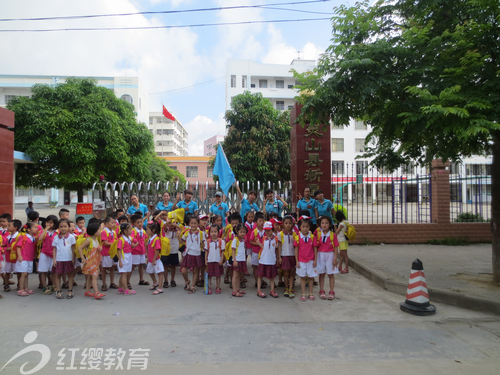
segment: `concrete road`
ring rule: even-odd
[[[205,296],[200,291],[188,296],[180,286],[166,289],[164,295],[152,296],[147,287],[137,286],[138,294],[130,297],[119,296],[112,290],[104,300],[98,301],[83,297],[83,286],[76,287],[76,298],[60,300],[39,293],[25,298],[16,296],[14,292],[6,293],[0,303],[0,368],[19,351],[29,346],[22,340],[29,331],[37,331],[38,337],[31,344],[44,344],[52,351],[48,364],[35,374],[73,373],[222,374],[288,374],[322,373],[349,374],[498,374],[500,346],[500,321],[499,317],[436,303],[437,314],[429,317],[417,317],[401,312],[399,307],[402,297],[382,289],[352,270],[350,274],[338,276],[336,291],[339,298],[332,302],[319,300],[302,302],[297,298],[293,300],[281,296],[277,299],[256,297],[253,283],[248,283],[247,294],[244,298],[232,298],[226,285],[222,295]],[[100,364],[101,372],[80,369],[84,348],[123,349],[126,353],[123,370],[104,369],[104,363]],[[131,349],[150,349],[147,371],[127,367]],[[18,374],[21,364],[30,361],[24,371],[32,369],[40,360],[40,355],[31,353],[14,360],[2,371],[7,374]],[[72,365],[70,348],[74,349],[74,370],[68,370]],[[32,276],[31,287],[36,287],[38,281]],[[138,278],[134,274],[133,285],[137,285]],[[83,285],[81,274],[77,280]]]

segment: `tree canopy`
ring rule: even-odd
[[[285,181],[290,180],[290,136],[289,111],[281,111],[274,108],[271,102],[259,93],[252,94],[247,90],[245,93],[235,96],[231,103],[231,109],[226,112],[225,117],[227,124],[228,132],[223,142],[223,147],[236,179],[241,182],[272,181],[270,182]]]
[[[15,112],[15,149],[29,154],[35,162],[17,170],[17,183],[22,186],[53,187],[79,191],[79,195],[102,175],[109,181],[149,180],[151,176],[151,169],[154,147],[152,134],[145,125],[136,120],[133,106],[125,101],[117,98],[112,91],[96,84],[96,80],[69,78],[66,83],[53,86],[39,84],[32,87],[32,98],[16,97],[10,101],[7,108]]]
[[[332,44],[320,60],[318,67],[313,74],[295,74],[304,85],[301,89],[315,94],[302,97],[305,102],[303,110],[314,122],[331,118],[334,123],[348,125],[349,118],[361,118],[372,126],[366,156],[373,157],[374,165],[393,167],[413,161],[427,164],[434,158],[457,160],[462,157],[493,152],[492,180],[493,260],[494,280],[500,283],[500,89],[500,2],[496,0],[397,0],[376,2],[371,8],[366,0],[351,7],[342,6],[335,9],[336,15],[332,18],[333,30]]]

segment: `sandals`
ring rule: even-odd
[[[289,290],[287,289],[285,289],[284,293],[284,297],[289,297]]]
[[[114,289],[118,289],[119,288],[118,285],[114,284],[116,283],[111,283],[109,287],[109,288]]]
[[[314,301],[315,300],[315,296],[311,294],[310,296],[309,294],[309,300]]]
[[[98,293],[93,297],[97,300],[107,295],[104,293],[100,293],[100,292]]]
[[[240,283],[240,288],[246,289],[244,288],[246,288],[246,284],[244,281]]]
[[[163,289],[159,289],[159,288],[155,290],[152,294],[153,295],[157,295],[163,293]]]
[[[168,288],[169,286],[168,281],[165,281],[163,284],[163,288]]]
[[[306,300],[306,295],[304,294],[302,294],[300,298],[301,301],[305,302]]]
[[[210,288],[208,288],[208,295],[212,295],[212,289]]]
[[[175,281],[173,279],[170,284],[171,287],[176,287],[177,285]],[[168,285],[168,282],[167,283]]]
[[[107,291],[108,289],[107,285],[105,284],[103,284],[101,288],[101,291]]]
[[[23,290],[19,290],[17,293],[18,296],[25,297],[29,295],[28,293],[27,293]]]
[[[120,294],[124,294],[124,289],[122,288],[118,288],[117,293]]]
[[[277,298],[279,297],[278,293],[277,293],[273,290],[269,293],[273,298]]]
[[[189,289],[190,281],[189,279],[187,282],[185,282],[184,290],[188,290]]]
[[[45,295],[49,295],[53,294],[52,289],[49,287],[45,287],[44,289],[43,287],[43,292],[41,293]]]
[[[25,289],[24,291],[30,295],[34,294],[34,291],[32,290]]]
[[[267,297],[267,295],[261,291],[259,290],[257,293],[257,295],[258,297],[263,298]]]
[[[11,289],[9,285],[4,285],[4,292],[8,292],[12,290]]]
[[[203,287],[204,286],[204,282],[202,281],[197,281],[195,285],[199,287]]]
[[[221,294],[221,288],[219,287],[217,287],[215,291],[216,294]]]
[[[339,271],[343,274],[349,273],[349,269],[347,268],[345,268],[341,271]]]
[[[60,291],[56,291],[56,298],[59,299],[64,299],[64,297],[61,291],[59,290]]]
[[[192,294],[195,293],[195,288],[191,287],[192,288],[188,288],[187,291],[188,294]]]
[[[158,283],[156,283],[152,285],[149,289],[150,290],[154,290],[158,288],[159,287]]]
[[[147,286],[151,284],[149,282],[144,280],[140,280],[139,284],[137,285],[143,286]]]
[[[230,278],[226,277],[224,279],[224,284],[229,284],[229,279]]]
[[[134,290],[130,289],[126,289],[124,292],[124,295],[134,295],[138,293]]]
[[[242,290],[237,290],[238,293],[242,294],[246,294],[246,292]]]
[[[238,292],[232,292],[232,296],[235,297],[243,297],[244,295],[242,293]]]
[[[335,293],[334,291],[330,291],[328,296],[328,300],[332,300],[335,299]]]
[[[291,299],[293,299],[295,297],[294,292],[293,290],[289,290],[289,296],[287,296]]]
[[[130,283],[127,283],[128,290],[132,290],[132,287]]]
[[[327,298],[324,290],[321,290],[319,293],[319,298],[323,300],[327,300],[325,299]]]
[[[68,290],[67,297],[65,298],[69,299],[72,299],[74,297],[73,290]]]
[[[95,294],[89,291],[87,292],[85,292],[84,296],[87,297],[95,297]]]

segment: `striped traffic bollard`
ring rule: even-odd
[[[400,303],[400,307],[402,311],[415,315],[425,316],[434,314],[436,310],[435,306],[430,304],[426,282],[422,262],[418,259],[412,262],[412,267],[407,291],[406,300],[404,303]]]

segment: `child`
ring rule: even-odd
[[[250,244],[253,246],[252,251],[251,263],[255,280],[255,287],[258,288],[258,281],[257,270],[259,266],[259,253],[263,246],[263,241],[265,234],[263,227],[265,222],[264,218],[264,214],[261,212],[257,212],[255,215],[256,227],[250,234]],[[267,287],[267,283],[262,281],[261,288]]]
[[[219,238],[222,238],[223,236],[223,232],[222,223],[223,221],[221,216],[219,215],[214,215],[212,218],[212,223],[213,225],[217,225],[220,229],[219,234]]]
[[[209,217],[205,215],[199,215],[199,227],[203,234],[203,241],[205,242],[208,237],[208,232],[207,234],[208,229],[207,225]],[[205,267],[205,262],[202,262],[202,265],[200,269],[200,277],[198,282],[196,285],[200,287],[204,287],[204,279],[205,271],[206,265]],[[205,259],[205,255],[204,248],[203,248],[201,253],[203,261]]]
[[[256,223],[254,221],[255,217],[255,213],[253,210],[247,212],[244,217],[245,225],[247,228],[247,237],[245,242],[246,246],[246,257],[251,259],[252,251],[252,247],[250,243],[250,238],[251,232],[253,232],[256,227]],[[248,272],[244,275],[247,276],[251,276]]]
[[[118,271],[120,274],[118,294],[130,295],[134,295],[138,292],[129,288],[127,284],[128,275],[132,270],[132,239],[130,238],[132,231],[132,227],[130,223],[124,223],[120,225],[120,237],[118,240]]]
[[[229,216],[229,223],[224,230],[223,238],[226,244],[225,255],[228,260],[226,264],[226,273],[224,283],[226,283],[226,279],[228,280],[231,290],[233,287],[232,282],[233,274],[231,254],[231,244],[236,235],[233,230],[236,226],[242,223],[242,219],[240,214],[236,212]],[[245,279],[243,279],[240,285],[240,288],[246,288]],[[231,264],[229,261],[231,258]]]
[[[57,217],[54,215],[49,215],[45,221],[45,227],[42,233],[39,234],[38,238],[38,242],[41,246],[41,251],[39,259],[38,267],[38,271],[41,276],[41,281],[44,295],[51,295],[53,292],[52,288],[48,287],[47,282],[47,274],[51,272],[53,265],[53,250],[52,243],[54,239],[57,235],[58,223],[59,223]]]
[[[76,227],[74,232],[75,236],[79,237],[78,236],[83,234],[86,232],[85,225],[85,218],[81,216],[80,216],[75,219],[76,224]]]
[[[195,291],[195,287],[198,277],[200,268],[203,262],[201,255],[201,249],[203,245],[203,233],[198,229],[199,221],[196,216],[191,216],[189,220],[189,227],[191,228],[182,235],[182,239],[186,244],[186,254],[183,259],[181,264],[183,277],[185,281],[185,285],[184,289],[187,290],[188,294],[193,294]],[[188,277],[188,270],[192,268],[193,270],[193,277],[192,284]]]
[[[150,274],[153,282],[153,286],[149,289],[154,291],[151,294],[156,295],[163,293],[163,289],[160,288],[163,283],[164,269],[162,262],[160,261],[161,241],[160,237],[158,235],[160,232],[160,226],[156,223],[152,222],[147,224],[146,231],[148,238],[149,238],[147,246],[148,263],[146,272]],[[158,275],[158,284],[157,282],[156,275]]]
[[[73,221],[69,221],[69,227],[70,225],[69,232],[69,233],[76,237],[75,234],[76,226],[74,222]]]
[[[216,277],[216,288],[215,293],[220,295],[221,291],[220,285],[221,281],[221,277],[224,273],[223,262],[224,264],[224,254],[225,242],[218,236],[220,229],[219,225],[212,224],[209,229],[209,237],[205,244],[205,262],[209,279],[208,295],[212,295],[212,283],[211,281],[212,277]]]
[[[166,211],[164,217],[166,221],[162,221],[162,236],[169,238],[171,250],[169,255],[162,254],[161,259],[164,266],[165,272],[165,277],[163,287],[168,289],[168,269],[170,269],[171,279],[170,286],[176,287],[175,277],[176,271],[176,267],[179,266],[179,251],[180,243],[179,238],[182,228],[181,226],[174,221],[169,221]]]
[[[339,224],[336,233],[338,240],[340,253],[339,266],[340,273],[345,274],[350,272],[348,267],[349,263],[349,259],[347,254],[348,246],[348,242],[345,236],[347,229],[347,225],[348,223],[344,214],[342,211],[338,210],[335,214],[336,219]],[[345,267],[346,268],[342,269],[342,265],[343,261],[345,263]]]
[[[8,229],[9,235],[7,238],[5,250],[5,257],[6,261],[5,266],[5,270],[6,274],[10,276],[11,273],[15,273],[15,266],[18,260],[11,260],[10,257],[12,251],[18,252],[16,248],[12,249],[12,246],[16,244],[19,239],[20,233],[18,232],[22,229],[22,224],[20,220],[13,219],[15,220],[9,220],[8,225]],[[20,286],[19,284],[20,278],[20,274],[17,274],[17,282],[18,290],[20,290]],[[10,291],[10,286],[9,289],[4,291]]]
[[[60,219],[58,227],[59,235],[55,236],[52,243],[53,251],[53,265],[52,272],[55,276],[56,290],[56,299],[64,299],[61,290],[61,275],[67,275],[68,277],[69,289],[67,295],[67,299],[72,299],[74,295],[73,292],[73,270],[74,272],[73,256],[76,242],[74,236],[70,235],[69,230],[69,220],[65,219]]]
[[[328,298],[328,300],[333,300],[335,296],[334,288],[335,284],[335,279],[334,274],[339,272],[337,267],[338,261],[338,248],[339,244],[336,236],[333,232],[333,224],[329,216],[321,216],[318,221],[320,226],[317,230],[317,233],[314,237],[314,246],[316,247],[317,257],[317,268],[319,275],[319,289],[320,287],[319,297],[323,300],[327,299],[324,289],[325,274],[328,274],[330,287]]]
[[[246,293],[239,288],[240,284],[240,278],[242,281],[247,270],[245,247],[245,240],[247,233],[247,227],[240,223],[234,227],[234,233],[238,236],[233,239],[231,246],[231,254],[233,261],[233,281],[232,279],[233,291],[232,296],[237,297],[242,297]]]
[[[11,214],[5,213],[0,216],[0,258],[1,266],[0,272],[3,278],[4,290],[6,292],[10,291],[10,283],[11,285],[10,277],[12,270],[10,265],[11,263],[8,264],[8,260],[7,256],[11,257],[10,256],[10,249],[8,246],[8,237],[10,233],[8,229],[9,225],[9,221],[11,220]],[[9,268],[8,273],[6,270],[7,266]],[[9,251],[9,253],[6,252]]]
[[[94,223],[89,225],[85,233],[89,236],[78,249],[78,252],[82,261],[82,270],[85,275],[86,283],[86,291],[84,295],[87,297],[94,297],[95,299],[99,299],[107,295],[98,291],[97,281],[99,273],[99,266],[101,263],[101,256],[102,246],[99,245],[99,239],[101,235],[101,231],[100,224]],[[94,291],[93,293],[90,291],[91,285]]]
[[[135,214],[131,216],[130,220],[133,226],[132,237],[133,241],[136,245],[132,251],[132,271],[138,266],[140,280],[138,285],[150,285],[150,283],[144,280],[144,266],[146,262],[145,256],[146,252],[146,234],[143,228],[143,219],[141,215]],[[127,286],[128,284],[130,289],[130,274],[127,281]]]
[[[280,249],[281,245],[278,240],[278,237],[273,234],[273,224],[269,222],[266,222],[263,227],[265,233],[260,252],[258,253],[259,257],[259,265],[257,271],[258,280],[257,281],[257,295],[262,298],[267,297],[261,290],[262,280],[265,276],[270,281],[271,289],[270,294],[273,298],[277,298],[278,296],[274,289],[275,285],[275,278],[277,274],[277,265],[281,265]]]
[[[283,230],[280,234],[281,246],[281,256],[282,262],[281,266],[284,276],[285,290],[284,295],[285,297],[294,298],[294,289],[293,291],[296,265],[295,253],[293,245],[294,239],[294,234],[293,230],[294,222],[292,216],[285,216],[283,223]]]
[[[309,219],[303,218],[299,221],[300,234],[295,237],[294,245],[297,271],[296,272],[300,278],[302,294],[300,300],[302,301],[306,301],[305,286],[307,276],[309,279],[308,283],[309,287],[309,298],[311,301],[315,300],[313,293],[313,278],[317,276],[317,249],[313,247],[313,238],[310,232],[311,225]]]
[[[17,261],[15,265],[15,271],[20,276],[19,283],[19,290],[17,295],[25,297],[34,293],[33,290],[29,290],[28,285],[28,275],[33,272],[33,262],[35,257],[36,241],[36,237],[38,230],[38,225],[34,222],[30,222],[26,224],[26,235],[19,239],[16,246],[17,254]]]
[[[109,216],[105,218],[104,223],[105,227],[101,234],[102,248],[101,254],[102,258],[101,263],[102,268],[101,273],[101,277],[103,284],[101,288],[102,291],[107,291],[106,278],[107,271],[109,270],[110,282],[110,288],[117,289],[118,287],[114,282],[114,266],[115,262],[109,255],[109,250],[112,245],[117,239],[116,233],[114,231],[116,224],[115,220]]]

